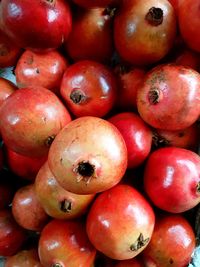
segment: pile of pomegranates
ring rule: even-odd
[[[0,254],[6,267],[185,267],[189,266],[199,267],[200,263],[192,266],[192,256],[200,237],[200,154],[200,129],[199,125],[200,115],[200,0],[0,0],[0,211]],[[10,67],[17,81],[14,83],[4,76],[4,72]]]

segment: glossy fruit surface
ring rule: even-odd
[[[74,61],[83,60],[93,60],[99,62],[109,62],[111,58],[114,49],[113,46],[112,18],[105,8],[96,8],[94,9],[80,10],[75,13],[77,13],[73,22],[73,27],[68,39],[66,40],[65,47],[68,54]]]
[[[168,53],[172,46],[176,35],[176,21],[174,9],[167,0],[126,0],[122,2],[122,6],[115,18],[114,25],[114,34],[115,46],[121,58],[128,63],[135,65],[146,65],[157,62],[161,59]]]
[[[143,251],[145,266],[152,266],[167,267],[171,266],[176,267],[188,266],[191,258],[191,255],[195,247],[195,236],[192,228],[188,222],[183,216],[179,215],[167,215],[162,218],[157,218],[154,231],[150,242],[147,248]]]
[[[155,128],[167,130],[181,130],[191,126],[198,118],[200,113],[200,86],[199,88],[200,74],[192,69],[176,65],[167,64],[165,65],[160,65],[151,70],[146,76],[144,80],[143,85],[137,93],[137,103],[138,111],[143,120],[153,127]]]
[[[40,54],[27,50],[21,55],[16,66],[15,71],[16,79],[18,87],[20,88],[32,86],[41,86],[46,88],[52,91],[57,94],[59,93],[60,85],[64,71],[66,70],[68,63],[66,59],[57,51],[52,51],[45,53]]]
[[[180,213],[188,210],[192,208],[197,205],[200,201],[200,192],[199,188],[200,182],[200,157],[195,153],[189,150],[173,147],[168,147],[164,148],[161,148],[153,152],[150,156],[147,162],[145,167],[144,180],[144,186],[145,190],[154,204],[161,209],[173,213]]]
[[[130,259],[134,257],[142,251],[146,247],[150,240],[154,227],[155,219],[153,210],[150,205],[138,191],[132,187],[127,185],[118,185],[102,193],[95,200],[88,214],[86,227],[88,236],[91,242],[97,249],[107,256],[114,259],[121,260]]]
[[[79,194],[92,194],[106,190],[117,184],[122,178],[127,167],[127,149],[123,138],[117,128],[107,121],[100,118],[88,116],[76,119],[71,122],[59,132],[49,151],[48,158],[48,162],[50,169],[55,176],[59,184],[68,191]]]
[[[2,136],[5,143],[10,149],[25,156],[38,157],[46,155],[48,151],[52,141],[56,135],[71,119],[70,115],[62,103],[54,93],[42,87],[31,87],[27,88],[24,88],[17,90],[5,101],[0,113],[0,127]]]
[[[52,217],[58,219],[71,219],[79,217],[85,213],[86,213],[88,207],[94,198],[95,195],[82,195],[74,194],[70,192],[65,190],[59,185],[54,176],[50,170],[47,161],[42,167],[38,173],[35,182],[35,188],[38,199],[47,214]]]
[[[96,253],[96,251],[89,241],[85,229],[84,224],[80,221],[71,221],[53,220],[48,224],[46,225],[41,234],[39,242],[39,255],[41,263],[46,267],[50,267],[55,266],[63,267],[67,266],[74,267],[82,266],[86,267],[90,267],[94,261]]]
[[[152,134],[151,130],[137,114],[130,112],[123,112],[115,115],[108,119],[109,122],[116,126],[122,135],[125,141],[127,147],[128,155],[128,168],[134,168],[142,164],[149,154],[151,149],[152,139]]]
[[[26,229],[34,231],[41,231],[44,226],[47,222],[48,221],[48,217],[40,203],[38,199],[36,194],[34,185],[33,184],[26,186],[22,187],[15,193],[12,204],[12,213],[15,219],[19,225]]]
[[[65,72],[62,80],[60,92],[66,104],[69,109],[76,117],[87,116],[91,116],[102,117],[108,113],[114,105],[116,97],[117,91],[117,82],[113,73],[107,67],[102,64],[98,63],[94,61],[86,60],[88,61],[80,61],[70,66]]]
[[[1,0],[1,19],[2,27],[9,36],[18,46],[26,49],[30,49],[39,51],[42,50],[46,50],[58,48],[67,37],[71,29],[71,12],[69,8],[69,4],[64,0],[41,0],[37,1],[25,0]]]
[[[23,228],[22,228],[18,225],[14,219],[10,210],[5,209],[0,211],[0,255],[3,256],[11,256],[17,253],[20,249],[26,239],[26,234]]]

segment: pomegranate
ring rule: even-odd
[[[77,11],[73,24],[72,30],[69,37],[66,41],[65,46],[67,52],[72,59],[76,61],[81,60],[92,60],[104,63],[105,62],[109,62],[111,58],[113,52],[112,23],[112,16],[108,10],[103,8],[95,8],[97,9],[82,10]]]
[[[196,206],[200,201],[200,157],[195,153],[191,151],[182,148],[172,147],[168,147],[164,148],[161,148],[153,152],[149,157],[145,167],[144,178],[144,187],[146,192],[154,204],[161,209],[173,213],[180,213],[189,210]]]
[[[181,66],[168,64],[164,65],[160,65],[151,70],[146,76],[144,80],[143,85],[137,93],[137,103],[138,111],[143,120],[153,127],[156,128],[166,130],[181,130],[191,126],[198,118],[200,113],[200,89],[199,85],[200,81],[200,77],[199,73],[192,69]]]
[[[188,47],[189,47],[193,50],[200,52],[200,40],[199,31],[198,31],[200,26],[199,15],[200,17],[199,1],[193,0],[179,0],[178,15],[178,17],[180,32],[184,40]]]
[[[48,162],[50,169],[61,186],[68,191],[78,194],[92,194],[106,190],[114,186],[122,179],[127,167],[127,150],[124,139],[116,127],[109,122],[100,118],[88,116],[76,119],[70,122],[67,126],[62,129],[56,137],[50,148],[48,156]]]
[[[176,33],[176,19],[174,10],[170,3],[166,0],[126,0],[122,2],[122,6],[114,21],[114,36],[115,46],[119,54],[124,61],[136,65],[146,65],[157,62],[167,54],[171,48],[175,39]]]
[[[40,262],[39,259],[38,254],[36,249],[32,249],[28,250],[23,250],[18,252],[17,254],[7,258],[5,263],[5,267],[43,267]]]
[[[120,184],[100,194],[94,202],[88,214],[86,228],[88,236],[91,242],[95,247],[98,250],[107,256],[114,259],[121,260],[131,259],[140,253],[148,244],[151,238],[154,226],[155,220],[154,212],[150,205],[142,195],[137,190],[130,186]]]
[[[40,203],[36,195],[35,189],[33,184],[29,185],[21,188],[15,193],[12,204],[12,213],[17,223],[24,228],[29,230],[36,231],[41,231],[43,227],[44,227],[48,220],[48,217]]]
[[[53,220],[46,225],[42,232],[40,237],[38,251],[39,249],[39,257],[42,265],[46,267],[64,267],[68,266],[73,267],[82,266],[87,267],[91,267],[95,259],[96,251],[89,241],[86,233],[84,224],[80,221],[71,221]]]
[[[12,150],[20,154],[31,157],[38,157],[47,155],[50,146],[57,133],[72,119],[65,107],[54,93],[42,87],[31,87],[29,88],[23,88],[14,92],[10,97],[5,100],[0,113],[0,128],[3,139],[6,145]]]
[[[86,212],[87,208],[94,198],[95,195],[80,195],[71,193],[65,190],[59,185],[54,176],[50,170],[46,162],[39,171],[35,181],[35,186],[36,194],[38,198],[40,203],[44,209],[47,214],[52,217],[58,219],[70,219],[79,217]]]
[[[143,255],[145,266],[160,266],[165,267],[172,266],[176,267],[183,266],[188,266],[191,258],[192,253],[195,247],[195,237],[194,232],[192,228],[188,222],[183,216],[179,215],[166,215],[161,218],[157,218],[153,234],[150,242],[146,249],[144,250]]]
[[[151,149],[152,139],[152,132],[151,130],[138,115],[135,114],[130,112],[122,112],[124,113],[119,113],[115,115],[108,119],[108,121],[115,125],[118,129],[122,135],[126,143],[128,154],[128,168],[134,168],[142,164],[149,154]]]
[[[21,50],[19,47],[14,44],[13,43],[7,35],[1,30],[0,31],[0,68],[10,67],[15,65],[17,61],[19,56],[20,56]]]
[[[20,88],[32,86],[41,86],[46,88],[52,91],[57,94],[59,94],[62,77],[68,65],[67,61],[59,52],[55,51],[51,51],[46,53],[40,54],[27,50],[21,56],[16,66],[15,71],[16,79],[18,87]]]
[[[14,219],[10,210],[5,209],[2,210],[0,210],[0,255],[3,256],[11,256],[17,253],[20,249],[26,239],[26,234],[25,230],[18,225]]]
[[[80,61],[70,66],[65,72],[62,80],[60,92],[67,106],[70,110],[76,117],[87,116],[91,116],[102,117],[108,113],[112,108],[114,106],[117,92],[117,82],[113,73],[105,66],[99,63],[92,61],[86,60],[88,61]]]
[[[37,174],[40,168],[44,163],[46,161],[47,157],[46,155],[42,157],[30,157],[22,155],[11,150],[7,147],[6,148],[6,162],[8,166],[9,170],[10,170],[15,174],[21,178],[26,179],[32,181],[34,181]]]
[[[64,0],[41,0],[37,1],[25,0],[27,1],[19,0],[2,0],[1,3],[1,13],[0,13],[2,28],[16,44],[20,47],[27,49],[39,51],[44,50],[48,50],[58,48],[68,36],[71,29],[71,13],[68,2]]]
[[[12,82],[8,80],[1,77],[0,78],[0,107],[1,107],[5,99],[14,92],[17,88]]]

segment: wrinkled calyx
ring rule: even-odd
[[[61,211],[66,212],[64,213],[69,213],[72,209],[72,205],[71,201],[64,199],[66,200],[61,201],[60,206]]]
[[[199,195],[200,193],[200,182],[199,182],[196,187],[196,190]]]
[[[72,103],[79,104],[83,103],[85,102],[87,98],[85,94],[81,90],[77,89],[76,89],[72,91],[70,95],[70,99],[74,102]]]
[[[144,239],[144,237],[142,233],[141,232],[138,238],[135,242],[136,243],[134,243],[130,246],[130,250],[132,251],[136,251],[140,249],[148,243],[149,239],[149,238]]]
[[[154,87],[152,88],[151,88],[148,94],[148,98],[151,105],[155,105],[155,104],[159,103],[160,99],[160,90],[158,88]]]
[[[90,164],[90,162],[83,162],[85,161],[81,162],[78,164],[77,171],[78,174],[84,177],[89,177],[93,176],[95,170],[94,165]]]
[[[153,7],[149,9],[148,13],[147,13],[145,18],[148,23],[154,26],[158,26],[158,25],[162,24],[163,20],[163,10],[160,8]]]

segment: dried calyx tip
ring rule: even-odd
[[[147,13],[145,18],[148,22],[149,23],[154,26],[158,26],[158,25],[162,24],[163,20],[163,10],[160,8],[153,7],[149,9],[148,13]]]
[[[60,206],[61,211],[69,213],[67,212],[70,212],[72,209],[72,205],[71,201],[64,199],[66,200],[61,201]]]
[[[85,177],[91,177],[94,173],[95,170],[94,165],[93,165],[89,162],[80,162],[78,165],[77,169],[77,173],[82,176]]]
[[[86,97],[84,93],[80,90],[78,89],[76,89],[72,91],[70,95],[70,99],[74,102],[72,103],[79,104],[80,104],[86,101]]]

